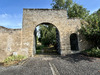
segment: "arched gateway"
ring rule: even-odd
[[[35,28],[35,30],[34,30],[34,35],[33,36],[35,36],[35,39],[34,39],[35,41],[32,42],[34,43],[34,49],[33,52],[34,54],[47,54],[48,55],[49,54],[50,55],[50,54],[61,54],[61,51],[60,51],[60,39],[59,38],[61,37],[59,36],[59,31],[58,28],[54,25],[50,23],[47,23],[45,22],[38,25],[38,26]],[[54,32],[53,35],[47,35],[46,37],[48,38],[48,37],[50,37],[49,39],[45,40],[45,38],[44,38],[44,41],[49,41],[50,44],[52,44],[51,47],[47,45],[49,43],[47,43],[44,45],[42,44],[42,42],[39,42],[39,39],[41,40],[41,38],[39,38],[39,36],[36,35],[41,35],[40,31],[39,31],[40,26],[47,27],[49,28],[49,30],[53,30]],[[43,46],[42,49],[43,52],[41,52],[41,49],[40,49],[40,53],[36,52],[39,51],[37,48],[38,47],[40,48],[40,46]],[[55,38],[53,41],[49,40],[52,39],[52,37]],[[49,34],[52,33],[52,31],[49,32]],[[38,41],[37,41],[37,37],[38,37]],[[47,34],[48,31],[45,34]],[[52,27],[51,29],[50,27]],[[45,48],[43,48],[45,46]],[[47,48],[46,50],[45,48]],[[49,27],[48,27],[49,26]],[[42,32],[43,33],[43,32]],[[39,44],[40,43],[40,44]]]
[[[23,12],[23,20],[22,35],[22,50],[24,54],[24,51],[28,51],[28,53],[26,53],[30,56],[33,56],[35,53],[35,45],[34,40],[35,42],[35,36],[33,35],[34,33],[35,28],[38,24],[45,23],[50,23],[56,26],[59,32],[60,40],[60,54],[63,55],[68,54],[72,52],[71,50],[70,41],[70,36],[72,33],[76,33],[78,36],[78,28],[79,30],[81,26],[80,21],[81,20],[75,19],[68,19],[67,15],[67,11],[65,10],[61,10],[45,9],[24,9]]]

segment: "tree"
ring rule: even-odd
[[[40,30],[39,28],[40,34],[39,41],[43,44],[41,45],[49,46],[51,43],[51,45],[55,45],[56,43],[56,27],[52,25],[40,25]]]
[[[89,11],[86,10],[86,8],[82,8],[84,7],[75,3],[71,6],[73,7],[69,7],[68,14],[69,18],[79,18],[84,19],[89,15]]]
[[[67,14],[69,18],[78,18],[85,19],[89,14],[89,10],[88,12],[86,8],[83,8],[83,6],[76,4],[78,3],[73,2],[73,0],[53,0],[52,7],[54,9],[63,9],[67,10],[68,14]]]
[[[98,16],[99,22],[100,20],[100,8],[98,11],[93,14],[96,14]]]
[[[53,0],[52,7],[53,5],[53,9],[67,9],[67,11],[72,4],[74,2],[71,0]]]
[[[88,25],[84,25],[83,23],[83,25],[80,31],[81,31],[81,33],[85,36],[87,41],[91,41],[93,43],[94,47],[99,47],[100,49],[100,21],[96,13],[91,14],[88,18],[86,18],[87,23],[88,21]]]

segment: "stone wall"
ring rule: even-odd
[[[21,29],[10,29],[3,27],[0,26],[0,61],[2,61],[3,60],[14,52],[20,53],[21,47]]]

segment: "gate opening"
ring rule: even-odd
[[[51,55],[54,55],[62,53],[60,51],[60,45],[59,32],[57,28],[57,26],[56,28],[53,24],[49,23],[42,23],[40,24],[36,27],[34,32],[35,38],[35,54]]]

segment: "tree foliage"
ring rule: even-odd
[[[52,25],[40,25],[40,30],[39,28],[40,33],[40,37],[39,40],[42,44],[43,45],[47,46],[51,44],[51,45],[55,45],[56,43],[56,28]]]
[[[69,7],[68,14],[69,18],[79,18],[84,19],[89,15],[89,11],[86,10],[86,8],[82,8],[84,7],[75,3],[71,6],[73,7]]]
[[[72,4],[74,2],[71,0],[53,0],[52,7],[53,5],[53,9],[67,9],[67,11]]]
[[[67,14],[69,18],[78,18],[85,19],[89,14],[89,10],[88,12],[86,8],[82,8],[84,7],[74,2],[72,1],[74,0],[53,0],[52,7],[54,9],[63,9],[67,10],[67,13],[69,14]]]
[[[96,14],[97,15],[99,22],[100,20],[100,8],[98,11],[93,14]]]
[[[88,25],[84,25],[84,23],[81,30],[80,30],[83,35],[85,35],[85,36],[87,40],[92,42],[94,46],[95,47],[99,47],[100,49],[100,22],[99,17],[100,13],[98,16],[98,12],[99,10],[100,11],[99,9],[98,11],[94,13],[88,16],[88,18],[86,18],[86,20],[88,23]]]

